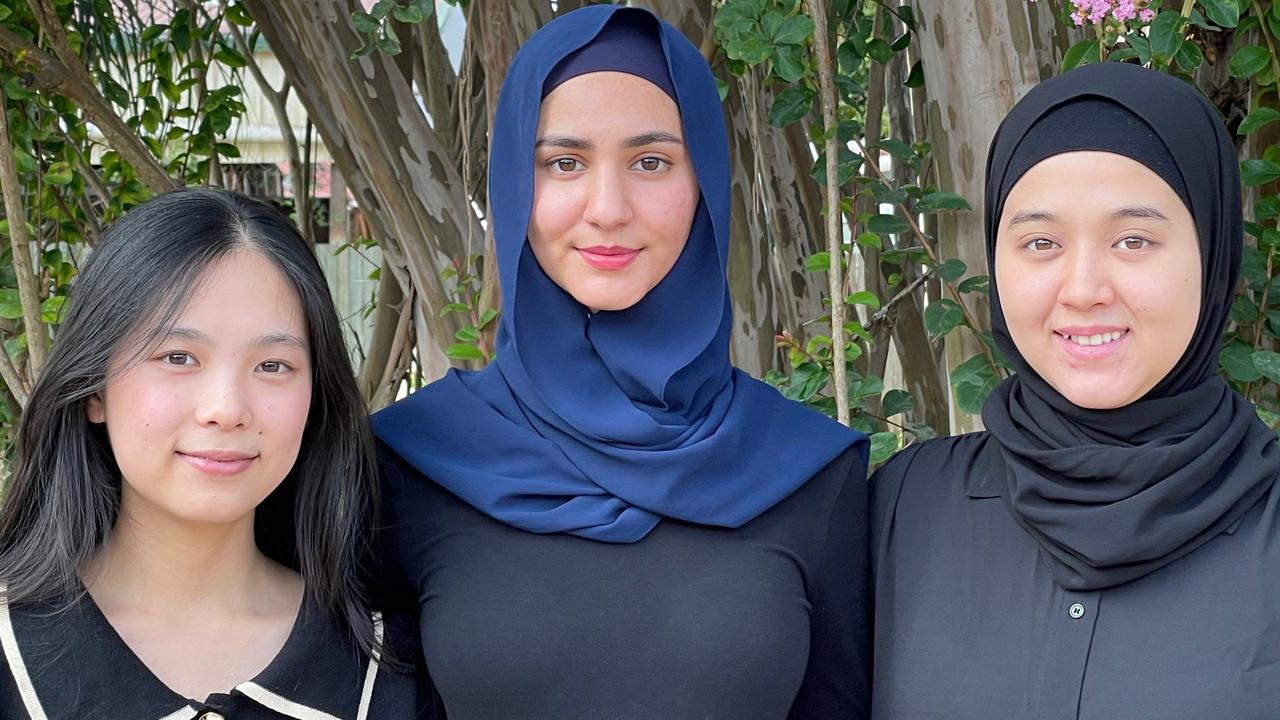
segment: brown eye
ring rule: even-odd
[[[1029,243],[1030,248],[1037,251],[1045,251],[1052,250],[1056,246],[1054,242],[1046,238],[1036,238]]]
[[[1118,245],[1124,249],[1129,250],[1141,250],[1150,245],[1150,241],[1144,238],[1138,237],[1129,237],[1122,239]]]
[[[663,163],[660,159],[654,158],[644,158],[639,161],[640,168],[646,171],[651,172],[661,169]]]
[[[178,366],[184,366],[193,364],[193,359],[188,353],[182,352],[171,352],[165,354],[163,357],[165,363]]]
[[[571,158],[560,158],[555,161],[556,169],[562,172],[572,172],[578,169],[579,162]]]

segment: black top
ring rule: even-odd
[[[11,720],[46,717],[52,720],[99,718],[115,720],[285,720],[372,720],[431,717],[429,713],[418,714],[418,681],[412,676],[372,664],[337,624],[306,600],[281,651],[259,675],[224,694],[212,694],[202,702],[185,698],[164,685],[132,652],[87,593],[62,610],[52,605],[0,606],[0,718]],[[408,626],[402,617],[386,620],[387,638],[403,637]],[[361,715],[362,694],[369,693],[368,709]],[[219,652],[218,648],[192,648],[192,652]]]
[[[699,719],[752,720],[865,718],[869,710],[869,602],[866,488],[858,447],[841,455],[788,498],[739,529],[727,530],[666,519],[634,545],[602,543],[564,534],[538,535],[515,529],[482,514],[402,462],[383,447],[386,519],[384,561],[418,606],[426,664],[450,720]]]
[[[1222,534],[1166,566],[1128,583],[1097,591],[1070,592],[1055,583],[1034,539],[1015,522],[1000,495],[998,447],[986,432],[930,441],[899,453],[872,478],[876,632],[874,717],[897,720],[1019,718],[1051,720],[1108,720],[1127,718],[1263,720],[1277,718],[1280,706],[1280,493],[1272,491]]]

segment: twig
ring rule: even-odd
[[[387,357],[388,361],[378,385],[371,398],[371,403],[377,403],[394,380],[403,374],[402,366],[411,326],[411,321],[414,309],[414,291],[411,285],[401,305],[400,313],[393,338],[393,342]]]
[[[838,177],[838,154],[839,142],[836,119],[836,99],[830,55],[827,44],[827,21],[823,2],[805,1],[814,23],[814,52],[817,61],[826,150],[826,229],[828,253],[830,262],[828,274],[831,305],[831,336],[833,355],[833,378],[838,421],[847,426],[850,422],[847,371],[845,356],[843,279],[842,275],[843,241],[840,224],[841,219]]]
[[[3,379],[8,389],[21,408],[25,408],[30,394],[30,389],[9,357],[7,352],[3,347],[3,343],[0,343],[0,375]]]
[[[934,268],[930,267],[920,274],[901,290],[878,310],[868,319],[868,326],[884,321],[893,305],[909,295],[933,274]]]

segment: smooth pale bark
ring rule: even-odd
[[[962,259],[971,274],[985,274],[986,263],[982,210],[985,160],[994,131],[1016,101],[1041,80],[1042,62],[1047,70],[1055,70],[1058,63],[1050,61],[1056,51],[1049,47],[1039,48],[1032,26],[1033,17],[1040,29],[1049,8],[1038,8],[1035,4],[1002,0],[981,0],[959,3],[948,0],[919,0],[915,5],[919,56],[923,63],[926,92],[926,130],[937,166],[939,187],[966,197],[975,210],[940,216],[937,229],[942,257]],[[973,334],[962,330],[947,337],[945,355],[950,369],[982,351],[980,342]],[[953,401],[950,432],[954,434],[981,429],[981,418],[958,411]],[[974,299],[970,304],[973,316],[986,326],[989,316],[988,303]]]

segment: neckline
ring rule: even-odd
[[[156,690],[172,698],[177,708],[182,705],[195,706],[207,704],[210,698],[219,695],[226,695],[247,683],[261,684],[261,680],[272,675],[276,665],[291,651],[300,635],[304,617],[309,611],[310,600],[305,588],[289,632],[269,662],[253,676],[240,680],[235,686],[211,693],[200,699],[189,698],[170,687],[142,660],[117,630],[86,588],[81,584],[81,596],[79,603],[88,611],[92,621],[98,623],[105,631],[105,639],[118,645],[127,659],[149,684],[154,685]]]

